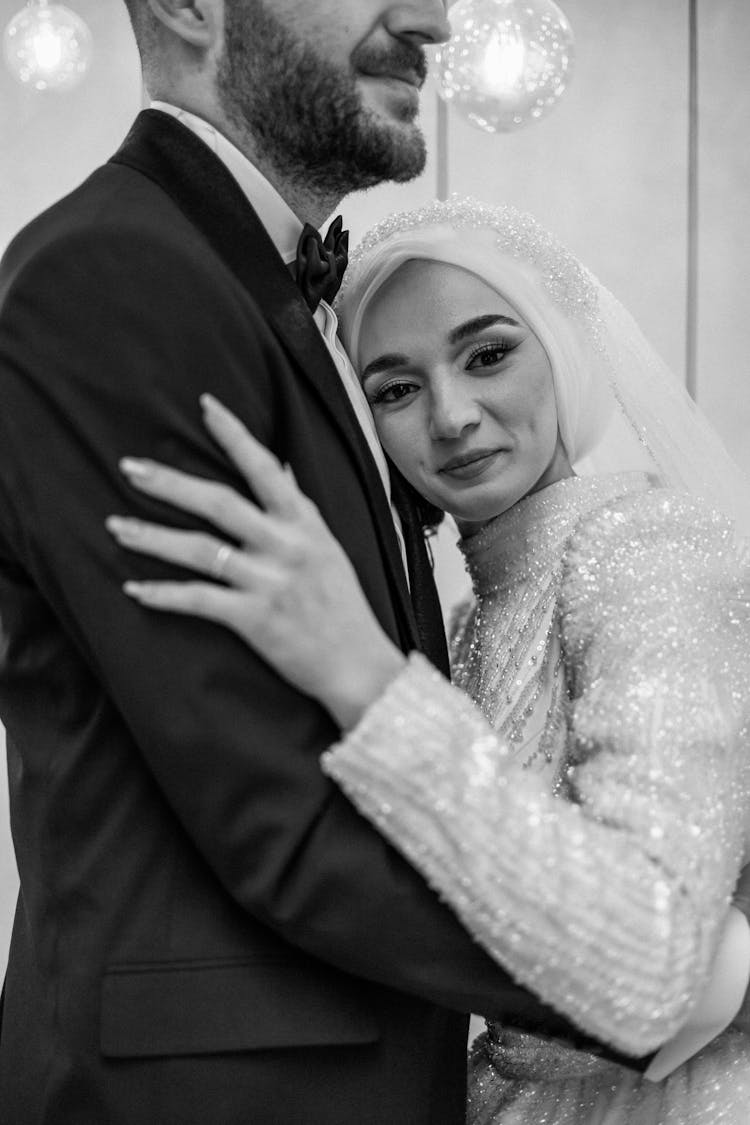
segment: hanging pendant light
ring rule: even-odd
[[[46,0],[29,0],[28,4],[11,19],[5,30],[3,44],[5,61],[16,79],[24,85],[39,91],[71,89],[83,80],[91,63],[93,43],[90,30],[82,18],[65,6]]]
[[[571,27],[563,12],[553,0],[460,0],[448,10],[454,36],[437,54],[439,94],[478,128],[491,133],[512,131],[543,117],[558,103],[570,81],[574,60],[574,41]]]

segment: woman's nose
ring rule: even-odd
[[[430,402],[429,432],[432,440],[440,441],[453,440],[461,436],[466,430],[478,425],[481,418],[481,412],[478,404],[472,396],[463,392],[457,387],[451,384],[433,389]]]

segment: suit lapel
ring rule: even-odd
[[[380,477],[349,400],[326,347],[295,282],[242,190],[223,164],[202,141],[176,119],[157,110],[142,111],[112,162],[127,165],[159,184],[200,231],[255,301],[299,370],[310,381],[336,423],[362,481],[372,513],[393,595],[414,645],[418,642],[417,628],[390,512]]]

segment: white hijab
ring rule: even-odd
[[[353,254],[337,304],[344,343],[356,368],[360,368],[359,341],[368,306],[375,294],[406,261],[420,259],[446,263],[473,273],[502,296],[541,341],[550,360],[562,443],[577,474],[590,474],[640,469],[655,474],[665,486],[696,495],[734,520],[742,537],[750,535],[750,486],[682,385],[653,350],[625,309],[571,253],[529,216],[506,206],[494,208],[470,200],[454,200],[391,216],[368,233]]]

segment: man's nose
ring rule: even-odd
[[[447,41],[451,35],[451,28],[447,16],[447,0],[409,0],[409,2],[395,3],[389,8],[385,20],[388,30],[394,37],[406,39],[417,45],[436,44]]]

